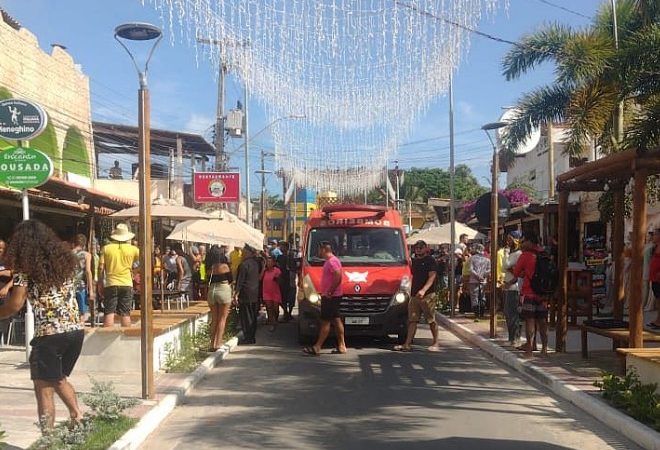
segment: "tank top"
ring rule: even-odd
[[[80,250],[73,251],[77,261],[76,269],[74,273],[74,285],[77,290],[84,289],[87,287],[85,278],[86,260],[85,256],[86,252],[80,248]]]
[[[210,283],[219,283],[224,282],[231,283],[233,280],[232,273],[230,272],[225,272],[227,273],[216,274],[212,274],[210,278]]]

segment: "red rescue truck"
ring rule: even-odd
[[[410,293],[411,281],[410,262],[405,235],[399,213],[395,210],[377,206],[344,204],[328,206],[313,212],[307,222],[303,238],[300,283],[304,298],[300,295],[298,330],[301,343],[309,343],[315,339],[319,330],[320,300],[319,290],[324,260],[318,256],[319,243],[325,241],[330,242],[336,255],[341,260],[343,269],[343,295],[340,309],[347,335],[386,336],[396,334],[399,340],[405,339],[407,328],[407,303]]]

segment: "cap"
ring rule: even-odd
[[[419,246],[426,247],[427,245],[425,241],[423,240],[417,240],[413,246],[413,247],[417,247]]]
[[[514,230],[508,233],[508,235],[514,239],[519,240],[522,238],[522,233],[518,230]]]

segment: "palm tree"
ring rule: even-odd
[[[552,84],[533,90],[522,97],[516,106],[517,112],[510,124],[503,132],[504,160],[513,163],[512,153],[528,136],[535,127],[552,122],[564,122],[569,128],[565,151],[571,156],[580,156],[590,143],[595,141],[606,154],[631,147],[646,149],[660,144],[660,8],[658,0],[618,0],[617,7],[619,49],[614,46],[612,11],[607,1],[588,28],[577,30],[558,24],[550,24],[523,38],[506,55],[503,62],[503,73],[507,80],[514,80],[527,73],[543,62],[553,62],[555,66],[555,78]],[[621,118],[623,127],[617,125]]]

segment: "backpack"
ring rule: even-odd
[[[538,295],[548,295],[554,293],[558,285],[559,276],[557,267],[548,253],[546,251],[538,253],[534,273],[531,279],[531,289]]]

